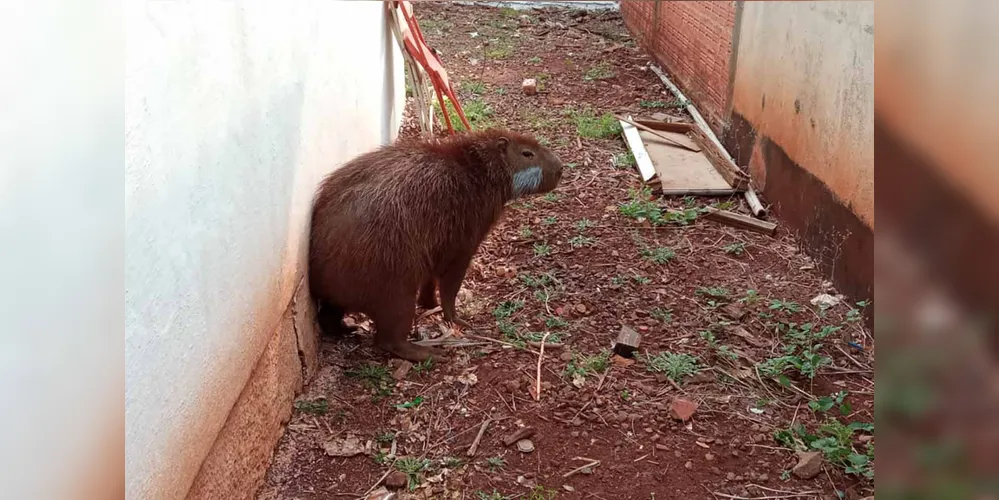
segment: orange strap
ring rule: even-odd
[[[441,60],[426,43],[416,21],[409,1],[396,1],[392,4],[401,11],[406,23],[400,26],[404,44],[408,52],[426,71],[435,89],[438,101],[446,124],[450,133],[456,134],[442,96],[446,95],[452,104],[466,130],[471,131],[471,127],[459,103]]]

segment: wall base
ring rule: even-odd
[[[209,454],[203,463],[187,496],[188,500],[203,499],[218,500],[252,499],[263,482],[276,446],[291,415],[293,400],[316,370],[318,337],[314,324],[314,311],[303,279],[279,324],[230,413]]]
[[[874,231],[859,219],[850,208],[838,199],[822,181],[791,160],[781,147],[765,136],[758,135],[754,127],[738,113],[732,113],[729,126],[725,132],[723,143],[732,154],[738,165],[748,165],[755,185],[760,186],[767,201],[773,204],[773,211],[804,244],[803,250],[815,260],[819,267],[842,293],[854,301],[873,299],[873,271]],[[873,317],[873,307],[867,310],[869,323]]]

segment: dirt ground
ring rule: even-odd
[[[500,499],[505,498],[859,498],[873,494],[873,340],[862,324],[863,304],[812,305],[819,294],[837,295],[783,227],[773,238],[699,219],[699,208],[713,204],[748,213],[741,198],[656,198],[644,193],[622,138],[599,118],[605,112],[666,113],[689,120],[648,66],[651,60],[630,38],[617,12],[494,9],[418,2],[415,10],[429,44],[439,50],[474,126],[499,125],[535,134],[561,157],[568,167],[555,193],[514,203],[478,253],[461,291],[459,313],[472,324],[446,363],[413,366],[399,381],[392,377],[401,363],[372,348],[370,334],[323,341],[320,373],[300,397],[258,499],[361,498],[381,482],[404,483],[396,498]],[[638,353],[631,358],[612,356],[612,345],[624,326],[642,335]],[[438,313],[422,316],[415,332],[426,339],[442,335]],[[539,400],[533,398],[541,343],[546,334]],[[521,80],[533,77],[541,83],[538,95],[522,95]],[[502,443],[519,429],[529,434],[529,443]],[[698,405],[688,420],[681,420],[685,400]],[[403,134],[419,134],[411,117]],[[797,451],[816,451],[800,465]],[[373,326],[360,316],[354,320],[370,332]],[[468,451],[488,420],[472,457]]]

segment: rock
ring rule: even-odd
[[[668,451],[669,447],[666,445],[659,443],[658,442],[655,446],[656,451],[657,450],[664,451]]]
[[[367,495],[363,500],[394,500],[396,497],[395,493],[389,491],[383,486],[376,489]]]
[[[573,431],[569,434],[574,438],[578,438],[580,434],[579,431]]]
[[[736,478],[736,474],[733,472],[728,472],[726,475],[726,480],[729,481],[734,481]]]
[[[404,473],[400,471],[393,471],[385,478],[384,483],[388,488],[398,489],[407,486],[408,482],[408,476]]]
[[[627,367],[635,363],[636,360],[623,357],[616,354],[611,357],[611,362],[616,366]]]
[[[737,321],[741,320],[746,314],[740,303],[730,303],[720,308],[721,312],[730,318]]]
[[[509,380],[504,383],[507,390],[512,393],[520,392],[520,382],[517,380]]]
[[[705,456],[705,460],[710,461],[714,461],[715,457],[716,456],[711,453],[706,453]]]
[[[693,464],[692,461],[687,461],[684,465],[685,468],[687,469],[691,469],[693,468]]]
[[[586,314],[587,310],[586,306],[584,304],[580,303],[575,306],[575,310],[580,314]]]
[[[522,90],[525,95],[535,95],[537,92],[537,83],[536,79],[531,78],[523,80],[522,86]]]
[[[349,434],[346,438],[323,442],[322,446],[327,455],[333,457],[352,457],[366,452],[366,448],[359,438]]]
[[[560,354],[559,359],[564,362],[567,362],[572,360],[573,359],[573,355],[571,351],[566,350]]]
[[[392,375],[393,379],[399,381],[405,379],[409,372],[413,366],[411,362],[401,359]]]
[[[843,296],[834,296],[826,293],[822,293],[810,300],[810,303],[823,309],[827,309],[835,306],[841,303]]]
[[[531,440],[527,439],[522,439],[516,442],[517,448],[520,452],[525,453],[529,453],[535,451],[535,446]]]
[[[766,442],[766,435],[761,433],[760,433],[753,436],[753,440],[755,444],[761,444],[765,442]]]
[[[690,419],[696,411],[698,407],[698,403],[681,398],[674,398],[670,405],[670,415],[674,420],[686,421]]]
[[[795,476],[801,479],[811,479],[815,477],[820,473],[823,461],[822,452],[809,451],[811,452],[798,452],[799,462],[793,467],[792,472]]]
[[[769,480],[769,478],[768,474],[764,473],[762,473],[758,475],[757,480],[763,482],[765,482]]]

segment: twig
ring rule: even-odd
[[[591,400],[586,402],[583,407],[580,408],[573,417],[570,421],[571,422],[575,420],[590,404],[592,402],[592,398]]]
[[[487,341],[507,346],[514,348],[520,348],[513,344],[496,339],[491,338],[477,335],[466,335],[466,337]],[[525,349],[523,349],[527,351],[536,354],[539,352],[532,349]]]
[[[593,460],[587,464],[572,470],[562,475],[563,478],[567,478],[572,476],[584,470],[596,467],[601,464],[601,460]]]
[[[870,368],[856,359],[840,346],[836,345],[835,347],[841,352],[856,366],[861,369],[865,370]]]
[[[541,371],[544,353],[545,342],[549,336],[551,332],[546,332],[542,338],[541,343],[537,366],[537,372],[535,389],[534,396],[535,401],[539,401],[540,399],[542,389],[541,382]]]
[[[467,455],[470,457],[474,457],[476,453],[481,440],[488,426],[492,420],[489,418],[487,418],[480,427],[475,439],[467,451]]]
[[[417,321],[420,321],[434,314],[438,313],[442,311],[442,307],[441,306],[437,306],[422,313],[417,319]]]
[[[375,481],[373,485],[359,497],[362,499],[365,498],[393,471],[393,468],[395,461],[394,459],[383,475],[379,477],[379,479]]]
[[[619,120],[632,125],[662,139],[672,145],[693,152],[700,152],[700,150],[692,148],[673,139],[647,126],[637,123],[622,116],[617,114],[613,115]]]
[[[771,496],[745,497],[721,493],[712,491],[711,494],[721,497],[736,500],[770,500],[792,498],[797,498],[811,496],[820,493],[819,491],[808,491],[797,493],[783,495]]]
[[[600,391],[604,382],[609,374],[613,368],[614,367],[609,367],[602,375],[600,381],[599,379],[598,385],[594,392],[594,394],[595,394]]]
[[[493,388],[494,390],[497,394],[503,403],[510,409],[512,413],[515,413],[515,411],[510,405],[510,404],[505,401],[505,399],[499,391],[494,387]]]
[[[803,494],[792,491],[775,489],[755,484],[756,483],[750,483],[745,486],[750,487],[754,487],[759,489],[776,493],[791,494]],[[808,493],[807,491],[803,493]]]

